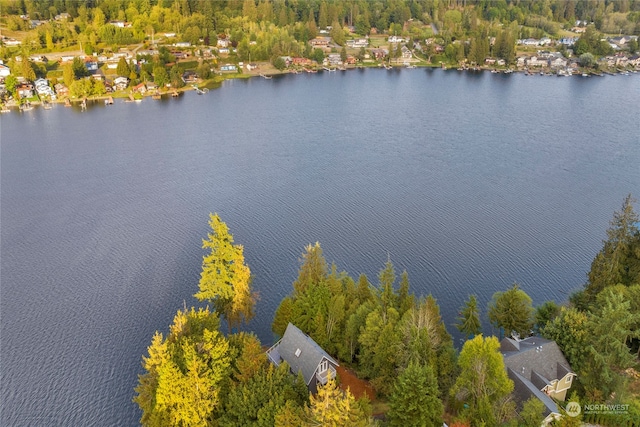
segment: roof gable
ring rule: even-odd
[[[336,366],[340,365],[312,339],[293,324],[289,323],[285,332],[281,340],[268,351],[270,357],[277,365],[280,359],[285,361],[290,365],[292,372],[302,372],[304,378],[307,386],[312,379],[319,364],[320,364],[324,358]]]
[[[570,366],[555,341],[548,340],[540,337],[529,337],[517,342],[519,350],[509,350],[509,347],[514,348],[506,340],[514,341],[506,337],[501,344],[501,351],[504,357],[505,366],[512,369],[516,372],[528,379],[532,379],[532,372],[535,371],[538,375],[543,377],[548,381],[556,379],[561,379],[564,375],[558,376],[559,372],[558,365],[562,366],[566,369],[566,373],[572,372],[569,367]]]
[[[558,408],[554,401],[550,397],[540,390],[530,381],[510,368],[507,368],[508,377],[514,382],[514,390],[513,392],[517,400],[521,405],[531,397],[535,397],[544,403],[544,415],[547,416],[552,413],[559,413]]]

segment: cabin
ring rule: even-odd
[[[576,375],[572,370],[569,364],[555,341],[550,340],[539,337],[533,336],[525,339],[511,338],[504,338],[501,342],[501,351],[509,378],[514,382],[514,398],[520,410],[525,401],[532,397],[539,399],[544,405],[544,411],[545,419],[542,425],[548,425],[551,421],[560,417],[560,411],[554,400],[564,401],[568,390],[571,386]]]
[[[307,386],[311,393],[316,393],[318,388],[318,384],[323,385],[331,378],[335,378],[336,374],[336,368],[340,365],[312,339],[293,324],[289,323],[283,337],[266,352],[269,359],[274,365],[279,366],[282,362],[286,361],[290,367],[292,374],[296,374],[301,372]]]

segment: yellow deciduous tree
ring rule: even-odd
[[[199,283],[199,291],[194,296],[201,301],[206,300],[211,302],[219,313],[224,315],[230,329],[235,326],[239,326],[240,322],[250,320],[254,314],[254,307],[257,296],[252,292],[250,268],[244,262],[243,246],[234,244],[233,236],[229,232],[227,225],[223,222],[217,214],[210,214],[209,224],[212,232],[208,234],[208,239],[203,240],[203,248],[210,250],[209,254],[203,257],[201,277]]]
[[[310,397],[310,405],[307,416],[309,426],[326,426],[330,427],[345,426],[368,426],[372,424],[372,421],[355,399],[349,390],[343,391],[339,388],[333,379],[330,379],[324,386],[320,386],[317,394]]]

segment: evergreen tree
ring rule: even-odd
[[[481,325],[479,315],[479,310],[477,306],[477,300],[475,295],[470,295],[469,300],[465,304],[460,313],[455,326],[460,332],[464,334],[467,339],[481,333]]]
[[[444,408],[439,396],[437,383],[432,367],[411,363],[402,372],[395,383],[394,390],[390,397],[388,417],[390,426],[432,426],[441,425]]]
[[[210,214],[209,226],[211,227],[212,232],[208,234],[208,239],[203,240],[203,249],[209,249],[209,254],[203,257],[201,277],[199,283],[199,292],[194,295],[199,301],[207,300],[215,306],[216,310],[224,315],[228,323],[230,329],[234,326],[238,326],[242,320],[249,321],[254,315],[255,296],[252,292],[250,268],[244,262],[243,246],[234,244],[233,236],[229,233],[227,225],[223,222],[217,214]]]
[[[603,247],[592,263],[591,269],[588,275],[588,282],[585,290],[589,302],[593,303],[597,294],[607,287],[615,285],[619,283],[627,286],[640,283],[640,232],[638,228],[639,217],[633,208],[634,199],[629,194],[625,199],[620,211],[616,211],[610,223],[610,227],[607,231],[607,240],[603,242]]]
[[[534,316],[534,311],[531,298],[515,284],[512,288],[504,292],[496,292],[493,296],[488,308],[488,316],[493,326],[504,329],[504,334],[509,334],[515,332],[523,337],[529,336],[531,330],[533,326]]]
[[[305,253],[302,255],[301,264],[297,278],[293,285],[295,293],[300,294],[304,292],[310,285],[320,283],[325,281],[327,277],[328,266],[323,254],[322,249],[318,241],[313,245],[309,244],[305,249]]]
[[[118,62],[116,70],[116,72],[118,76],[127,77],[129,76],[131,70],[127,61],[124,57],[121,57]]]

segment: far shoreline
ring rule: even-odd
[[[114,102],[120,98],[126,102],[139,102],[145,99],[160,95],[162,99],[175,96],[180,96],[184,93],[198,89],[218,89],[226,80],[247,79],[259,77],[268,78],[275,76],[291,74],[346,71],[364,69],[376,69],[385,68],[389,70],[396,70],[408,68],[406,64],[391,64],[387,66],[380,63],[369,65],[347,66],[343,68],[331,67],[321,67],[279,70],[271,67],[268,72],[263,73],[257,70],[239,73],[217,74],[215,78],[189,83],[180,88],[168,88],[163,92],[152,91],[142,94],[138,92],[134,94],[130,89],[109,94],[92,96],[84,98],[74,98],[68,97],[52,100],[38,100],[28,101],[32,107],[41,107],[44,103],[55,104],[62,104],[67,107],[79,107],[83,101],[92,103],[109,101],[111,98]],[[638,73],[638,70],[616,70],[616,72],[604,71],[596,72],[592,70],[567,75],[552,73],[547,70],[538,70],[499,68],[487,66],[459,68],[442,64],[412,64],[411,69],[440,69],[444,71],[456,71],[476,73],[487,72],[502,74],[510,74],[515,73],[527,75],[533,75],[577,77],[585,77],[623,74]],[[2,105],[2,112],[6,113],[15,109],[20,110],[22,106],[13,100]]]

